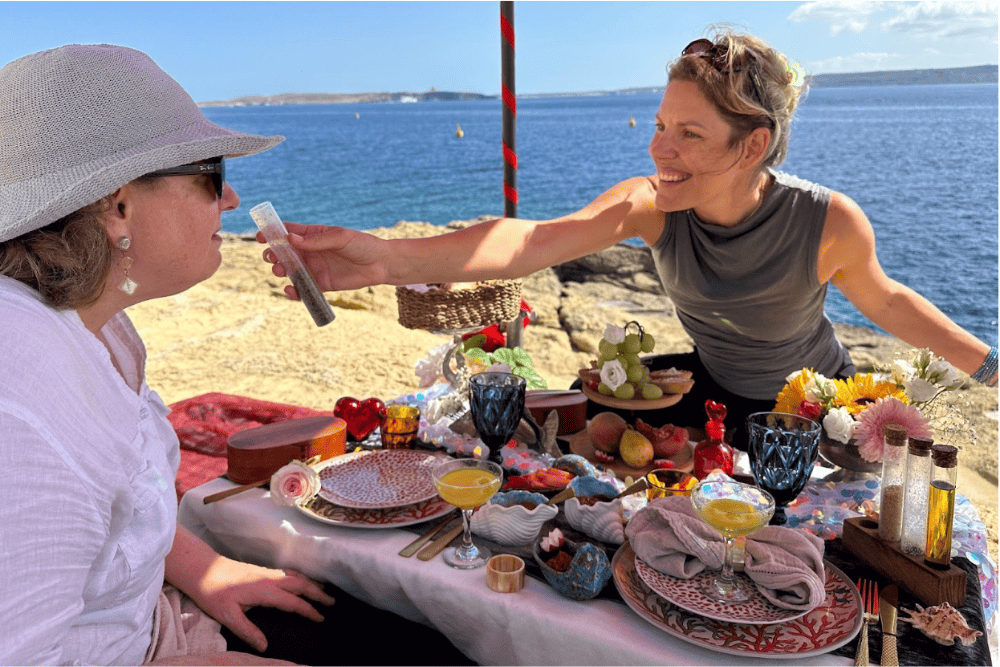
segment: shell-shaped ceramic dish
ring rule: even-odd
[[[558,515],[558,508],[553,505],[545,505],[547,498],[542,494],[523,491],[499,492],[486,504],[477,509],[471,519],[471,530],[478,535],[506,546],[517,546],[530,544],[536,539],[543,524]],[[532,511],[519,504],[526,501],[534,501],[537,505]]]
[[[612,570],[609,559],[603,550],[589,542],[579,543],[565,540],[562,548],[572,555],[570,568],[565,572],[556,572],[541,558],[540,540],[535,542],[533,550],[534,558],[540,567],[547,582],[559,593],[573,600],[588,600],[598,595],[611,578]]]
[[[577,497],[590,497],[598,495],[615,496],[618,492],[614,485],[592,478],[576,478],[570,483],[577,495],[565,503],[564,508],[567,521],[574,528],[597,540],[608,543],[619,545],[625,541],[622,499],[605,502],[598,502],[592,505],[582,504]]]

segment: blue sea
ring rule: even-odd
[[[996,84],[814,88],[803,101],[793,124],[788,157],[780,169],[845,193],[859,203],[875,227],[879,260],[887,274],[923,294],[956,322],[991,344],[997,343],[998,295],[998,88]],[[228,162],[228,180],[242,197],[241,207],[222,218],[225,231],[244,232],[256,229],[247,212],[254,204],[270,199],[283,219],[364,229],[395,225],[399,220],[423,221],[438,225],[482,215],[504,214],[500,100],[368,104],[214,107],[203,109],[210,119],[230,128],[264,135],[283,134],[287,141],[260,155]],[[653,172],[647,149],[661,95],[654,94],[519,98],[516,140],[518,163],[519,218],[548,219],[581,208],[619,180]],[[833,321],[875,328],[832,286],[826,308]],[[460,123],[465,137],[455,137]]]

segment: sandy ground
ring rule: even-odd
[[[410,393],[419,387],[414,367],[432,348],[450,341],[449,337],[399,326],[394,288],[386,286],[328,295],[338,318],[334,323],[318,329],[301,303],[286,300],[281,290],[287,281],[274,277],[261,258],[262,245],[232,237],[223,242],[223,265],[213,278],[179,295],[137,305],[128,311],[148,347],[147,381],[168,404],[208,392],[222,392],[331,411],[340,396],[392,398]],[[955,395],[980,433],[975,443],[965,443],[960,457],[959,490],[973,501],[988,529],[992,557],[997,559],[997,392],[979,386]],[[568,387],[592,354],[573,350],[573,345],[587,347],[586,335],[572,334],[546,325],[544,314],[537,324],[526,328],[524,345],[551,388]],[[668,352],[685,344],[675,324],[665,323],[656,330],[657,352]],[[534,306],[553,299],[551,283],[526,281],[525,294]],[[608,320],[598,304],[587,303],[585,294],[572,307],[573,311],[590,313],[601,328]],[[426,225],[421,235],[438,233],[441,229]],[[878,345],[863,341],[859,348],[878,350]]]

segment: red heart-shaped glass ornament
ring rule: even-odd
[[[346,428],[350,436],[355,440],[362,440],[369,436],[380,424],[385,415],[386,407],[380,399],[373,397],[359,401],[352,397],[344,396],[336,402],[333,412],[334,416],[343,419],[346,423]]]
[[[707,400],[705,404],[706,413],[712,421],[723,421],[727,413],[727,409],[725,405],[721,403],[718,403],[712,400]]]

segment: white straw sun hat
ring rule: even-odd
[[[285,138],[250,135],[223,128],[207,120],[191,97],[144,53],[125,47],[109,45],[70,45],[22,57],[0,69],[0,243],[43,227],[111,193],[129,181],[150,172],[218,156],[235,157],[264,151]]]

